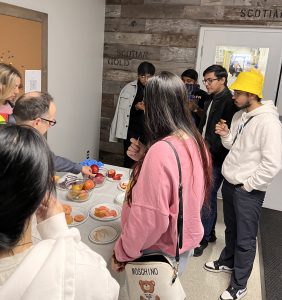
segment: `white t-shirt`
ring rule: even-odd
[[[212,100],[207,110],[207,113],[205,125],[204,125],[202,133],[203,138],[205,138],[206,129],[209,116],[210,110],[213,102]]]

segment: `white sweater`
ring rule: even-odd
[[[267,101],[261,106],[248,113],[244,110],[238,111],[233,117],[230,130],[228,135],[221,138],[224,147],[230,150],[224,161],[222,168],[222,174],[229,183],[234,184],[243,184],[245,189],[249,192],[255,190],[265,191],[275,176],[282,168],[282,130],[277,110],[272,101]],[[239,127],[247,121],[250,117],[254,117],[244,126],[233,145],[232,145]]]
[[[68,229],[63,212],[39,224],[38,225],[38,230],[43,240],[31,248],[14,270],[12,274],[0,288],[0,299],[19,300],[86,300],[111,300],[118,299],[119,289],[119,285],[111,276],[102,257],[93,251],[80,241],[80,236],[79,232],[76,228]],[[5,263],[7,266],[7,258],[5,258]],[[0,270],[2,261],[0,260]]]

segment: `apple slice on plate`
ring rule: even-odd
[[[111,203],[100,203],[90,208],[89,213],[91,217],[97,220],[104,221],[111,221],[116,219],[120,217],[121,215],[121,207],[115,204]]]
[[[127,191],[128,186],[129,182],[129,180],[123,180],[122,182],[121,180],[117,186],[118,189],[124,192]]]
[[[127,179],[128,177],[128,176],[127,172],[119,170],[110,169],[109,171],[108,169],[107,176],[107,180],[111,182],[119,182],[120,180]]]

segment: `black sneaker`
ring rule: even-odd
[[[193,257],[194,255],[194,257],[198,257],[202,255],[204,250],[208,245],[208,241],[204,240],[203,240],[200,242],[200,246],[195,248],[194,251]]]
[[[224,265],[220,265],[218,259],[217,261],[213,261],[205,263],[204,267],[207,271],[216,272],[216,273],[219,272],[223,272],[232,273],[233,270],[234,269]]]
[[[229,286],[221,295],[219,299],[222,300],[238,300],[244,297],[247,293],[247,288],[243,289],[237,289],[231,286]]]
[[[211,234],[210,235],[209,241],[208,242],[212,243],[216,241],[217,239],[216,235],[215,234],[215,230],[212,230]]]

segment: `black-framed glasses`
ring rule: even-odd
[[[39,118],[49,123],[50,126],[55,126],[57,122],[55,121],[57,120],[51,120],[41,117]]]
[[[210,78],[202,80],[203,84],[212,84],[213,81],[218,80],[219,80],[219,78],[215,78],[213,79]]]

